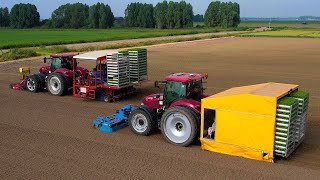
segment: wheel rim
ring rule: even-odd
[[[109,95],[105,95],[104,97],[104,101],[107,102],[111,101],[110,100],[110,96]]]
[[[56,77],[51,77],[53,78],[50,78],[49,82],[49,86],[48,86],[51,93],[54,94],[58,94],[61,90],[61,84],[60,79]]]
[[[189,139],[191,134],[191,125],[187,117],[181,113],[170,113],[165,121],[164,128],[165,135],[173,142],[176,143],[183,143]]]
[[[27,81],[27,87],[30,91],[34,91],[35,89],[35,81],[31,78],[30,77]]]
[[[142,114],[137,114],[133,116],[132,121],[132,126],[134,129],[136,131],[140,133],[142,133],[147,130],[148,126],[147,118]]]

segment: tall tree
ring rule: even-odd
[[[126,26],[131,27],[139,27],[150,28],[154,27],[155,23],[154,16],[154,12],[152,4],[134,3],[132,3],[128,5],[125,11],[125,22]]]
[[[204,17],[205,25],[211,27],[236,27],[239,25],[240,21],[240,7],[238,3],[234,3],[230,2],[226,3],[226,2],[215,1],[210,3]]]
[[[154,14],[156,23],[156,27],[160,29],[164,29],[167,28],[167,19],[166,19],[167,17],[168,5],[167,1],[164,1],[159,3],[155,6],[154,10]]]
[[[109,5],[106,5],[102,3],[98,3],[96,4],[91,6],[89,10],[89,19],[88,17],[89,27],[92,28],[110,28],[113,26],[115,19],[112,11]]]
[[[7,7],[3,8],[0,8],[0,27],[6,27],[10,26],[10,17],[9,12]]]
[[[99,18],[100,20],[99,15],[100,3],[96,3],[98,4],[95,4],[91,6],[90,5],[89,12],[89,19],[88,17],[89,27],[92,28],[98,28],[99,26]]]
[[[106,9],[105,7],[105,11],[107,16],[107,27],[109,28],[113,27],[115,19],[115,18],[110,6],[109,5],[105,5]]]
[[[40,16],[35,5],[31,4],[25,4],[19,3],[21,4],[15,4],[11,10],[10,15],[10,19],[11,27],[16,28],[31,28],[39,25],[40,20]]]
[[[55,10],[52,14],[51,18],[52,20],[52,24],[54,28],[80,28],[87,27],[88,21],[89,12],[89,8],[87,5],[80,3],[71,4],[67,3],[69,4],[62,5]]]
[[[166,27],[170,29],[173,29],[175,26],[175,2],[170,1],[168,4],[168,10],[166,16],[166,21],[167,19],[166,25],[167,23]]]
[[[168,4],[166,0],[157,4],[155,8],[154,13],[157,28],[161,28],[162,29],[167,28],[171,29],[176,28],[181,28],[192,27],[193,25],[193,9],[191,5],[191,4],[184,2],[186,1],[176,2],[170,1]]]

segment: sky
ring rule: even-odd
[[[241,8],[241,17],[295,17],[307,15],[320,16],[320,0],[231,0],[231,1],[239,3]],[[124,16],[124,11],[127,5],[132,2],[137,2],[157,4],[157,2],[161,2],[163,0],[0,0],[0,7],[8,7],[10,10],[14,4],[21,3],[30,3],[36,5],[42,19],[50,18],[52,12],[61,5],[68,3],[72,3],[79,2],[84,3],[90,5],[94,4],[98,2],[102,2],[111,6],[112,10],[116,17]],[[184,0],[187,2],[192,4],[193,8],[194,14],[204,14],[210,2],[214,0]],[[179,0],[172,0],[175,1],[181,1]]]

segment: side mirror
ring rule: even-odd
[[[208,79],[208,73],[205,73],[205,78]]]
[[[43,62],[46,63],[47,62],[47,58],[45,57],[44,56]]]
[[[155,81],[154,83],[154,87],[159,88],[160,90],[159,81]]]

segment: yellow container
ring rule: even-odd
[[[202,149],[210,151],[264,161],[272,162],[274,157],[274,144],[276,121],[277,100],[285,96],[291,91],[298,89],[298,85],[274,83],[265,83],[256,85],[233,88],[201,100],[201,128],[200,139]]]

